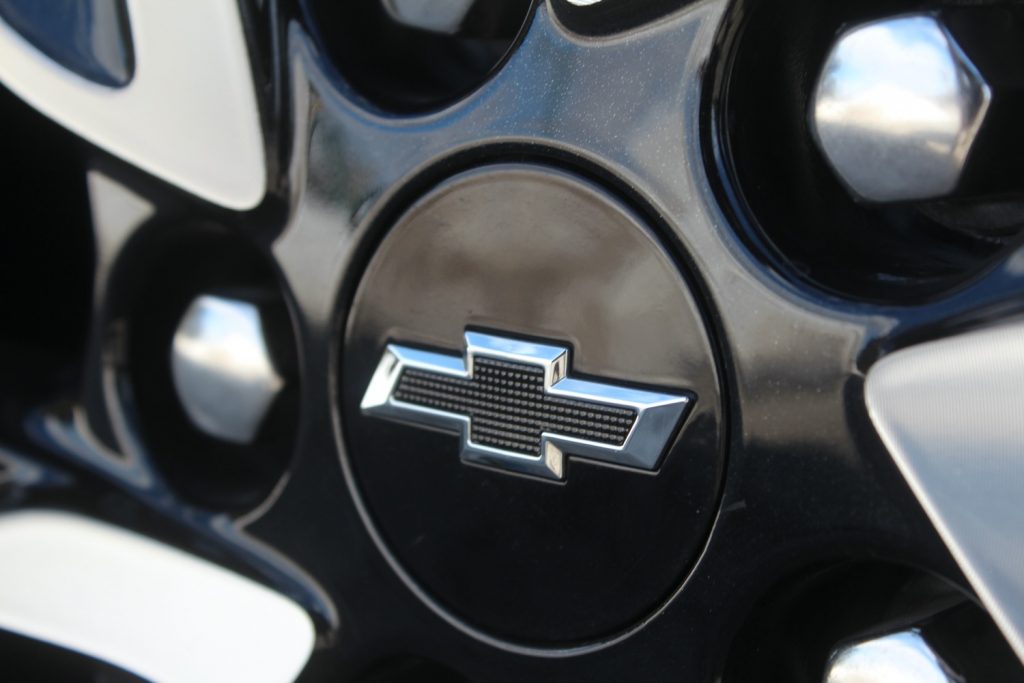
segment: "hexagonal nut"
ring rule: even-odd
[[[810,112],[811,129],[819,147],[840,179],[858,199],[874,202],[922,200],[948,195],[957,187],[968,155],[991,102],[991,89],[940,21],[932,15],[918,14],[880,20],[846,30],[835,42],[819,77]]]
[[[193,301],[180,321],[173,339],[171,354],[171,367],[174,386],[184,410],[195,427],[213,437],[239,444],[247,444],[253,441],[275,398],[284,386],[284,381],[276,370],[263,333],[261,312],[258,306],[246,301],[202,294]]]
[[[449,35],[456,35],[476,0],[382,0],[382,4],[386,12],[393,20],[402,25],[434,33]]]
[[[828,662],[823,683],[856,683],[870,681],[893,683],[956,683],[964,679],[955,674],[916,629],[912,629],[843,646],[834,651]]]

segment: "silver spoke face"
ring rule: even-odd
[[[248,1],[163,3],[93,0],[51,22],[20,0],[0,0],[0,111],[8,114],[12,183],[2,191],[13,229],[0,231],[0,318],[13,323],[0,331],[0,554],[0,652],[5,659],[30,651],[19,633],[154,680],[715,681],[1024,680],[1019,518],[1024,268],[1020,243],[1024,188],[1016,130],[1020,66],[1005,57],[1024,35],[1024,9],[998,3],[874,8],[851,2],[727,0]]]
[[[123,86],[112,87],[87,80],[54,61],[0,17],[0,82],[45,114],[96,145],[165,180],[214,203],[236,210],[253,208],[262,201],[266,188],[266,162],[249,54],[238,8],[231,2],[150,3],[143,0],[128,0],[126,10],[135,71]]]
[[[209,681],[227,680],[284,681],[295,679],[305,664],[313,647],[314,629],[308,614],[294,602],[248,579],[154,541],[84,517],[57,511],[35,510],[0,516],[0,551],[5,559],[0,571],[0,628],[73,649],[152,680]]]
[[[913,346],[886,357],[869,371],[865,390],[868,408],[882,438],[925,509],[976,590],[1020,656],[1024,659],[1024,564],[1019,551],[1021,531],[1020,486],[1022,475],[1021,446],[1024,442],[1024,408],[1020,399],[1024,386],[1024,327],[1017,322]]]

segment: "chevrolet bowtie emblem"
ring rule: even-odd
[[[364,414],[457,433],[461,440],[461,459],[466,462],[554,480],[564,479],[566,454],[596,461],[648,471],[656,469],[669,440],[697,397],[690,393],[670,394],[569,377],[569,353],[566,347],[535,343],[475,332],[465,332],[466,357],[392,344],[387,346],[360,404]]]

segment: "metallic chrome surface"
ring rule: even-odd
[[[172,375],[176,391],[187,414],[195,426],[214,437],[241,444],[251,442],[284,381],[276,371],[263,335],[259,308],[253,303],[206,295],[197,298],[185,313],[174,336],[171,353]]]
[[[89,141],[159,177],[216,204],[235,209],[251,209],[263,199],[266,186],[265,152],[247,47],[237,4],[228,0],[186,0],[170,3],[127,0],[135,62],[134,78],[124,87],[110,88],[87,80],[56,63],[0,19],[0,82],[40,111]]]
[[[963,680],[954,674],[917,631],[910,630],[840,647],[834,652],[829,661],[823,683],[957,683]]]
[[[872,419],[896,463],[975,590],[1019,656],[1024,660],[1024,510],[1021,506],[1024,489],[1024,322],[1018,322],[914,346],[885,357],[868,371],[865,390],[867,406]]]
[[[651,471],[656,468],[671,436],[692,403],[692,396],[660,393],[568,377],[568,349],[561,346],[539,344],[474,332],[465,333],[466,360],[451,355],[429,352],[393,344],[387,346],[361,403],[361,409],[367,414],[432,427],[458,431],[461,439],[461,458],[466,462],[549,479],[563,480],[565,453],[596,461]],[[637,417],[624,444],[617,446],[551,433],[542,435],[541,456],[536,457],[474,443],[470,437],[470,417],[402,402],[392,396],[403,370],[409,367],[465,378],[472,377],[474,360],[478,356],[543,366],[545,393],[585,401],[636,408]]]
[[[0,628],[78,651],[154,681],[263,681],[273,683],[295,680],[312,652],[315,631],[309,615],[291,600],[246,578],[171,547],[115,527],[67,512],[36,510],[0,515]]]
[[[909,15],[874,22],[852,28],[840,36],[828,56],[817,85],[810,113],[811,129],[823,153],[840,178],[857,197],[874,202],[926,199],[946,195],[956,187],[972,144],[991,101],[991,89],[937,18],[929,15]]]
[[[391,18],[400,23],[410,27],[432,32],[452,35],[458,32],[467,14],[474,4],[475,0],[382,0],[383,7]]]

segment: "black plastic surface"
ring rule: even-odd
[[[470,419],[470,438],[474,443],[537,457],[542,456],[542,437],[545,432],[622,447],[635,421],[636,409],[547,395],[544,386],[544,369],[536,365],[481,357],[474,360],[472,379],[458,378],[415,368],[406,368],[398,379],[394,392],[395,401],[466,416]]]

